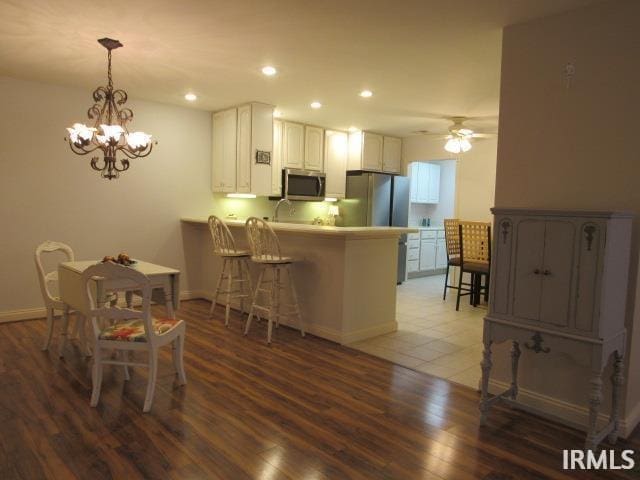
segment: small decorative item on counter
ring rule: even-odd
[[[105,256],[102,261],[102,263],[111,262],[120,264],[125,266],[129,266],[133,265],[137,262],[129,257],[129,255],[123,252],[116,257],[110,256]]]
[[[426,218],[422,218],[421,225],[421,226],[425,227],[423,226],[427,226],[427,220]]]
[[[324,222],[321,217],[315,217],[312,222],[312,225],[324,225]]]
[[[233,220],[237,220],[237,215],[234,213],[228,213],[226,217],[228,219]]]
[[[427,218],[427,222],[426,225],[427,227],[431,226],[431,222],[430,218]]]
[[[340,215],[339,211],[339,207],[336,205],[331,205],[328,207],[327,220],[327,224],[331,226],[335,226],[336,222],[336,217]]]

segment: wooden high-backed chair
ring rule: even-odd
[[[445,219],[444,222],[445,238],[447,258],[447,263],[445,280],[444,285],[443,300],[446,300],[447,289],[449,288],[458,290],[458,286],[448,284],[450,269],[451,266],[460,267],[460,246],[459,225],[460,221],[457,219]]]
[[[460,298],[465,295],[470,295],[471,304],[475,306],[479,303],[481,293],[484,292],[485,301],[488,297],[488,293],[490,278],[491,252],[491,228],[490,223],[480,222],[460,222],[459,227],[460,249],[460,261],[461,265],[458,286],[458,292],[456,304],[456,310],[459,310]],[[471,282],[469,288],[464,288],[462,280],[463,273],[467,273],[471,274]],[[482,279],[483,275],[486,279],[486,283],[482,287]]]
[[[104,262],[87,268],[82,274],[82,283],[85,287],[86,299],[93,329],[94,343],[93,367],[92,374],[93,389],[90,403],[93,408],[98,405],[103,374],[104,364],[120,365],[125,367],[125,380],[129,379],[128,366],[149,367],[149,375],[143,411],[148,412],[152,406],[158,367],[158,351],[161,346],[173,344],[173,361],[180,385],[184,385],[186,381],[183,360],[184,345],[186,325],[184,321],[170,318],[156,319],[151,316],[150,307],[151,286],[148,277],[132,268],[110,262]],[[92,277],[102,277],[112,290],[132,290],[139,291],[142,297],[141,311],[130,308],[121,308],[110,304],[97,306]],[[132,362],[129,358],[129,351],[147,352],[149,361],[145,364]],[[109,355],[112,349],[124,353],[121,360],[113,360]]]
[[[214,248],[213,253],[223,259],[223,264],[210,309],[209,316],[212,316],[220,294],[226,295],[225,304],[225,325],[229,326],[229,317],[232,299],[240,298],[240,312],[245,313],[244,304],[245,298],[249,299],[252,294],[252,286],[248,263],[250,252],[246,250],[241,250],[236,248],[234,239],[225,223],[218,217],[213,215],[208,218],[208,223]],[[227,281],[226,290],[221,290],[224,280]]]
[[[49,241],[45,241],[36,248],[34,258],[41,292],[45,305],[47,321],[47,330],[42,350],[48,350],[52,339],[55,311],[62,311],[62,327],[61,336],[63,340],[67,337],[69,309],[68,306],[63,303],[58,295],[54,294],[51,289],[53,285],[57,286],[58,278],[58,271],[45,272],[42,259],[43,254],[48,254],[56,252],[62,252],[68,261],[74,261],[74,253],[71,247],[61,242]],[[61,341],[59,347],[59,353],[61,357],[65,341]]]
[[[271,227],[263,220],[251,216],[246,222],[246,231],[251,250],[251,260],[260,266],[260,272],[244,333],[247,334],[255,311],[268,313],[268,324],[267,343],[271,343],[272,327],[275,322],[277,328],[281,317],[287,317],[296,316],[302,337],[305,335],[296,293],[291,271],[291,265],[294,259],[282,255],[278,239]],[[293,302],[288,306],[292,309],[287,312],[281,312],[280,293],[285,287],[281,275],[283,271],[287,273],[289,291]],[[269,301],[265,304],[259,304],[261,293],[266,294]],[[272,276],[270,282],[265,279],[265,274]],[[263,288],[268,285],[272,288]]]

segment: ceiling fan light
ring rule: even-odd
[[[466,152],[470,150],[473,147],[467,138],[463,138],[459,140],[460,150],[461,148],[462,152]]]
[[[456,154],[460,153],[461,149],[461,147],[459,139],[455,138],[452,138],[448,139],[444,147],[445,150],[451,153],[455,153]]]
[[[458,136],[459,135],[465,137],[469,137],[473,135],[473,130],[466,128],[462,128],[457,131]]]

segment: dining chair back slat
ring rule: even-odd
[[[448,259],[454,258],[460,256],[460,243],[459,226],[460,222],[459,219],[445,219],[444,222],[445,238],[447,255]]]
[[[138,319],[142,319],[146,337],[149,342],[153,342],[155,334],[152,324],[150,308],[151,291],[150,282],[147,276],[133,268],[125,266],[112,262],[104,262],[89,267],[82,273],[82,283],[84,287],[85,301],[89,308],[88,313],[91,319],[94,336],[98,338],[103,328],[102,323],[106,322]],[[94,281],[92,280],[97,277],[114,286],[114,290],[135,290],[142,299],[142,306],[140,310],[119,307],[115,304],[107,303],[99,305]]]
[[[234,239],[229,229],[223,221],[222,219],[212,214],[208,219],[208,223],[214,247],[214,253],[218,255],[224,255],[237,252]]]
[[[491,227],[489,223],[481,222],[465,222],[459,223],[459,240],[461,261],[463,264],[467,262],[478,263],[489,263],[491,259]]]
[[[278,261],[283,260],[278,239],[273,229],[269,226],[267,222],[256,217],[249,217],[246,222],[246,229],[247,237],[250,247],[252,259],[260,261]]]
[[[38,278],[39,284],[45,307],[47,319],[47,327],[46,334],[42,349],[47,350],[50,345],[53,333],[54,311],[61,310],[63,319],[62,342],[60,342],[59,352],[61,356],[64,345],[64,338],[66,340],[69,315],[69,310],[59,297],[58,284],[58,274],[57,270],[46,272],[43,263],[43,258],[44,254],[50,254],[56,252],[62,252],[67,261],[74,261],[74,253],[71,247],[61,242],[50,241],[46,241],[36,247],[34,257]],[[56,293],[53,292],[54,288]]]

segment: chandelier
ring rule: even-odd
[[[97,41],[108,50],[108,83],[106,87],[100,86],[93,93],[94,105],[88,109],[88,118],[94,122],[92,127],[77,122],[71,128],[67,128],[69,135],[65,140],[69,142],[71,150],[78,155],[85,155],[100,150],[102,154],[102,158],[98,155],[92,157],[90,164],[93,169],[100,172],[102,177],[111,180],[119,177],[120,173],[127,170],[130,165],[129,159],[145,157],[149,155],[155,142],[151,142],[151,135],[138,131],[129,133],[126,125],[133,119],[133,113],[131,109],[123,107],[127,100],[127,93],[123,90],[114,90],[111,71],[111,62],[112,50],[123,46],[119,41],[108,38],[102,38]]]

